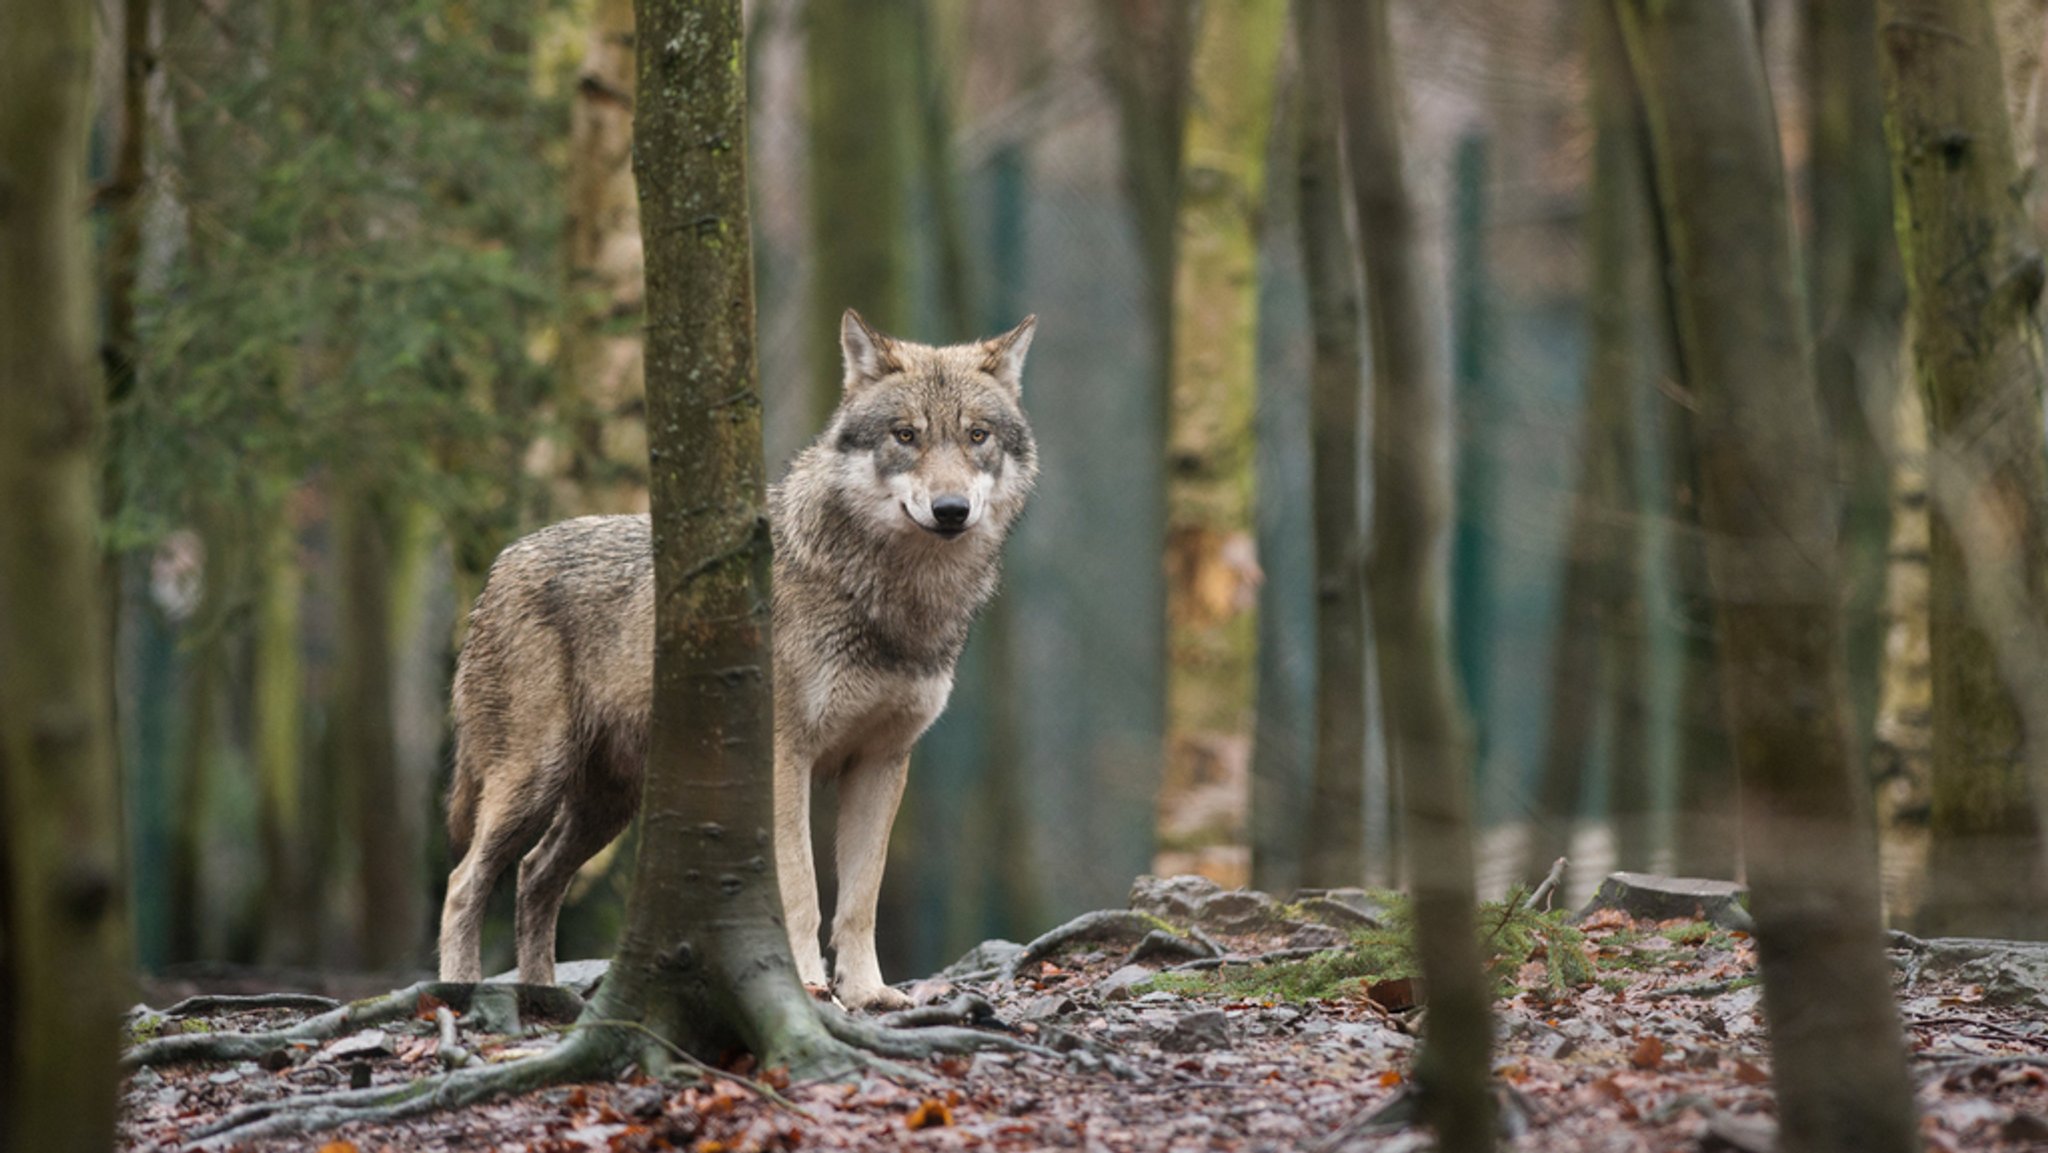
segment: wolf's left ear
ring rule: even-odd
[[[1037,321],[1035,315],[1026,317],[1018,326],[1003,335],[983,342],[984,358],[982,370],[991,374],[1013,391],[1021,391],[1021,374],[1026,354],[1031,344]]]

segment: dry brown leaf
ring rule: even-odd
[[[930,1127],[952,1126],[953,1122],[952,1110],[944,1101],[927,1097],[905,1119],[906,1126],[914,1131]]]
[[[1630,1064],[1637,1069],[1648,1070],[1655,1070],[1661,1065],[1664,1054],[1664,1045],[1660,1039],[1651,1035],[1640,1036],[1630,1054]]]

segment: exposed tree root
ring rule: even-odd
[[[226,1011],[231,1012],[273,1009],[324,1011],[341,1007],[342,1002],[333,998],[312,994],[290,993],[272,993],[240,996],[228,995],[199,995],[186,998],[159,1012],[161,1017],[174,1018]]]
[[[580,998],[567,990],[552,986],[494,985],[429,981],[374,998],[347,1004],[282,1029],[247,1033],[187,1033],[153,1039],[134,1046],[121,1059],[123,1069],[182,1062],[260,1060],[273,1053],[296,1046],[309,1046],[368,1026],[409,1018],[438,1002],[466,1012],[479,998],[478,989],[516,999],[519,1015],[572,1022],[583,1008]]]
[[[1023,969],[1042,960],[1063,946],[1077,942],[1137,942],[1161,928],[1161,922],[1155,917],[1129,910],[1103,910],[1083,914],[1051,930],[1030,942],[1002,967],[1001,976],[1004,981],[1014,981]]]
[[[929,1005],[885,1015],[876,1022],[886,1029],[915,1029],[939,1026],[968,1026],[1014,1032],[1012,1028],[997,1016],[991,1004],[978,994],[963,993],[944,1003]]]
[[[1285,948],[1251,956],[1231,955],[1202,958],[1171,966],[1169,971],[1180,972],[1211,971],[1229,965],[1247,966],[1304,959],[1325,953],[1342,950],[1344,945]]]
[[[1059,1054],[1053,1050],[1000,1033],[952,1025],[931,1025],[908,1030],[890,1027],[886,1024],[861,1020],[832,1005],[818,1005],[820,1019],[830,1034],[845,1044],[885,1057],[918,1060],[932,1059],[942,1055],[994,1050],[1023,1053],[1059,1060]]]

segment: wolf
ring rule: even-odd
[[[832,992],[850,1008],[901,1008],[909,1000],[883,983],[874,945],[875,913],[891,826],[905,789],[910,749],[945,706],[971,622],[997,589],[1001,548],[1032,492],[1038,470],[1036,446],[1021,404],[1021,373],[1037,319],[990,340],[936,348],[883,335],[850,310],[842,317],[843,395],[827,426],[768,495],[773,544],[774,832],[785,921],[800,979],[817,989],[828,987],[808,811],[813,783],[834,778],[838,787]],[[457,758],[449,796],[449,833],[459,861],[450,877],[440,928],[439,965],[442,980],[480,979],[479,932],[487,897],[502,872],[517,858],[516,947],[521,981],[552,983],[558,910],[578,868],[626,828],[639,804],[652,690],[654,579],[649,519],[643,516],[586,516],[542,529],[512,544],[495,560],[472,614],[451,691]]]

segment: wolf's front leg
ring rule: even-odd
[[[812,771],[811,758],[777,751],[774,772],[775,826],[774,835],[778,873],[786,926],[799,978],[806,985],[823,990],[827,985],[827,974],[819,942],[821,920],[809,816]]]
[[[907,754],[857,764],[840,779],[837,843],[837,875],[839,886],[831,939],[836,956],[834,992],[848,1007],[891,1010],[911,1007],[909,998],[883,984],[875,949],[875,917],[891,829],[907,781]]]

